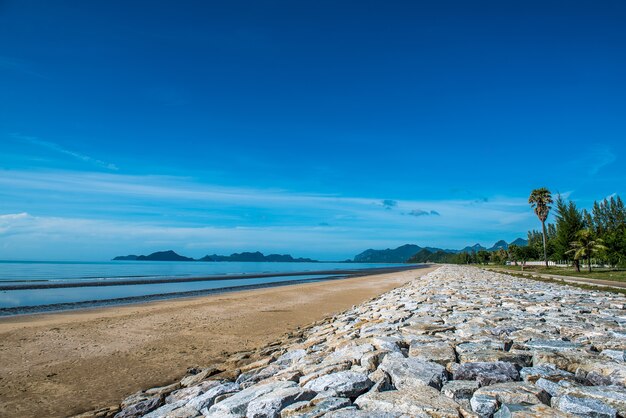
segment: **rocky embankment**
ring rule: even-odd
[[[445,266],[425,276],[307,329],[295,338],[267,347],[249,359],[255,362],[225,371],[210,368],[195,371],[177,384],[136,393],[122,402],[117,417],[357,417],[547,417],[551,416],[626,417],[626,365],[623,358],[626,345],[626,298],[620,295],[534,281],[467,267]]]

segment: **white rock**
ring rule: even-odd
[[[440,389],[447,380],[447,375],[444,367],[439,364],[415,358],[404,358],[400,356],[392,355],[387,355],[383,360],[379,368],[389,374],[393,384],[397,389],[410,388],[414,388],[422,386],[431,386],[435,388]]]
[[[250,387],[241,391],[226,399],[210,407],[208,416],[212,417],[229,418],[240,418],[245,417],[247,411],[247,407],[250,402],[273,391],[298,386],[293,381],[279,381]]]
[[[303,386],[307,389],[317,392],[326,392],[338,397],[355,397],[367,391],[374,383],[364,374],[351,371],[343,371],[323,376],[308,382]]]

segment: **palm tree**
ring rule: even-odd
[[[573,253],[575,261],[587,259],[588,263],[588,271],[591,272],[591,259],[593,255],[596,255],[607,248],[603,243],[603,239],[594,239],[594,233],[589,229],[582,229],[576,235],[578,240],[571,242],[571,248],[567,253]],[[580,264],[576,262],[577,271],[580,271]]]
[[[541,222],[542,226],[543,238],[544,258],[546,267],[548,267],[547,253],[546,230],[545,222],[546,222],[551,206],[549,205],[553,203],[551,192],[546,188],[540,188],[532,191],[529,198],[528,202],[534,210],[535,213]]]

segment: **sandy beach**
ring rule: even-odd
[[[289,332],[369,299],[433,270],[432,268],[332,281],[262,289],[189,299],[181,299],[135,305],[59,313],[24,316],[0,319],[0,417],[65,416],[115,404],[128,395],[145,388],[168,384],[182,377],[189,367],[217,365],[229,354],[258,348],[277,340]]]

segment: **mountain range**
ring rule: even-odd
[[[353,258],[353,262],[400,263],[403,263],[416,254],[421,251],[426,250],[431,253],[443,252],[452,254],[466,252],[476,252],[481,250],[494,251],[501,249],[507,249],[511,245],[524,246],[528,245],[527,241],[521,238],[517,239],[509,243],[503,240],[498,241],[490,248],[485,247],[478,243],[471,246],[467,246],[460,250],[443,249],[430,247],[422,247],[412,244],[406,244],[394,249],[386,249],[382,250],[368,249],[357,255]]]
[[[351,260],[345,262],[376,263],[404,263],[419,252],[455,254],[465,252],[476,252],[481,250],[494,251],[501,249],[507,249],[511,245],[525,246],[529,243],[525,239],[519,238],[509,243],[503,240],[497,241],[492,247],[487,248],[477,243],[472,246],[468,246],[460,250],[444,249],[432,247],[422,247],[412,244],[406,244],[394,249],[387,249],[381,250],[369,249],[358,254]],[[180,255],[172,250],[155,252],[148,255],[136,255],[118,256],[112,259],[118,261],[180,261],[235,262],[319,262],[309,258],[295,258],[288,254],[273,254],[265,255],[260,252],[250,252],[234,253],[228,256],[215,254],[196,259]]]
[[[270,254],[266,256],[260,252],[249,252],[235,253],[228,256],[214,254],[205,256],[199,259],[190,258],[178,254],[172,250],[155,252],[148,255],[136,255],[118,256],[112,259],[118,261],[227,261],[250,262],[318,262],[308,258],[294,258],[290,255]]]

